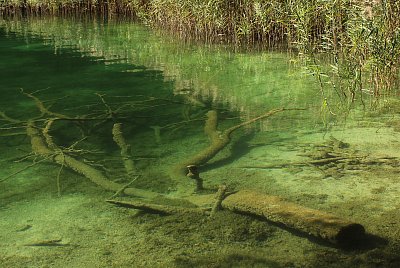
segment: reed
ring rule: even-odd
[[[109,17],[117,16],[132,17],[137,17],[135,12],[139,10],[137,5],[140,1],[118,0],[4,0],[0,2],[1,12],[2,16],[44,16],[48,15],[57,16],[77,16],[77,15]]]
[[[375,0],[364,6],[348,6],[346,16],[341,24],[336,27],[329,27],[323,36],[324,40],[323,44],[322,51],[331,53],[331,69],[327,73],[332,85],[338,89],[343,98],[352,100],[361,99],[363,95],[371,95],[377,97],[383,97],[398,92],[399,86],[400,48],[400,22],[396,19],[400,14],[400,3],[393,1]]]

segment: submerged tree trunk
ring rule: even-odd
[[[305,207],[283,200],[277,196],[271,196],[248,190],[242,190],[225,198],[221,205],[225,208],[240,213],[245,213],[262,217],[269,221],[280,224],[285,226],[328,241],[335,244],[341,245],[345,245],[353,243],[358,240],[362,239],[365,235],[365,230],[362,225],[345,219],[340,218],[331,214],[317,210]]]

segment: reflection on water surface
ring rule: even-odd
[[[301,68],[290,68],[290,61],[286,53],[274,52],[236,52],[231,48],[221,45],[209,45],[183,44],[172,38],[156,34],[145,27],[137,24],[112,22],[107,23],[70,21],[63,19],[32,19],[27,23],[16,21],[10,21],[2,23],[8,31],[15,32],[29,39],[35,36],[45,39],[45,43],[51,44],[56,52],[61,48],[69,47],[88,55],[101,58],[105,64],[127,63],[163,72],[165,79],[174,81],[174,94],[188,94],[193,98],[212,100],[226,105],[234,110],[248,111],[258,109],[264,110],[276,106],[301,105],[313,103],[315,98],[315,87],[313,80],[304,76]],[[126,72],[136,72],[136,68],[124,70]]]

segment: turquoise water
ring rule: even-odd
[[[398,264],[400,190],[398,179],[399,137],[395,102],[379,111],[372,113],[357,109],[342,116],[334,105],[327,107],[313,78],[306,76],[294,57],[283,52],[239,51],[221,44],[211,45],[184,43],[134,23],[116,22],[75,21],[43,18],[26,21],[0,21],[0,111],[4,113],[0,123],[1,211],[3,220],[0,226],[0,257],[7,267],[240,267],[372,267],[376,264]],[[103,202],[128,183],[128,189],[143,189],[142,198],[156,193],[164,195],[158,203],[184,207],[195,205],[209,207],[214,203],[214,193],[221,184],[227,185],[229,190],[252,190],[279,196],[300,205],[324,211],[363,225],[376,239],[368,240],[368,247],[349,251],[286,230],[256,218],[221,211],[213,220],[197,214],[155,215],[115,207]],[[234,131],[228,144],[213,156],[203,160],[199,167],[205,190],[195,194],[195,183],[179,173],[179,169],[209,146],[210,138],[203,131],[210,111],[216,111],[218,118],[217,136],[221,136],[227,129],[280,107],[296,110],[281,112]],[[116,141],[113,124],[121,124],[123,137],[129,150],[124,151]],[[34,147],[39,136],[49,149],[50,154]],[[34,138],[26,133],[33,124],[40,133]],[[122,194],[116,198],[129,201],[133,198]],[[112,181],[116,187],[103,181]]]

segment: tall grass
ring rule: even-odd
[[[346,12],[341,12],[341,21],[338,14],[329,19],[332,24],[327,24],[324,32],[321,36],[322,43],[318,46],[320,52],[328,53],[330,56],[330,69],[326,73],[330,79],[329,82],[343,98],[353,101],[358,98],[359,100],[365,94],[380,97],[394,93],[399,93],[400,42],[400,21],[397,19],[400,15],[400,3],[396,1],[370,1],[369,5],[353,5],[350,0],[346,0],[342,3],[347,5]],[[336,7],[331,10],[338,12]]]
[[[136,17],[136,13],[139,9],[137,5],[141,2],[146,2],[144,1],[116,0],[4,0],[0,2],[1,12],[3,16],[26,16],[33,15],[37,16],[52,15],[62,16],[81,15],[91,16],[96,15],[106,17],[119,16],[132,17]]]

